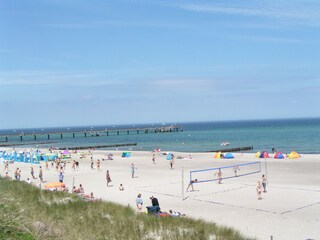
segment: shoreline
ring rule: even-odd
[[[270,158],[265,160],[254,157],[255,153],[234,153],[235,159],[213,159],[213,153],[191,153],[173,152],[175,156],[174,169],[170,169],[169,161],[165,159],[165,155],[156,154],[155,164],[152,163],[152,151],[131,151],[132,156],[127,158],[121,157],[122,151],[100,150],[92,151],[95,168],[97,159],[101,161],[101,172],[90,168],[90,156],[80,159],[80,154],[72,154],[72,160],[79,161],[79,168],[76,172],[71,170],[71,163],[67,163],[64,181],[70,190],[74,181],[76,187],[82,183],[86,194],[93,192],[95,197],[135,208],[135,197],[141,192],[145,207],[151,205],[149,197],[154,196],[158,198],[162,210],[166,211],[170,209],[184,213],[189,217],[201,219],[234,228],[246,236],[262,239],[269,239],[271,235],[276,239],[316,239],[320,237],[320,232],[318,228],[320,220],[320,200],[319,154],[304,154],[298,159],[276,159]],[[249,162],[261,161],[261,172],[246,176],[222,180],[222,185],[215,182],[207,182],[194,185],[195,191],[191,192],[186,192],[190,170],[219,167]],[[255,188],[257,180],[267,171],[268,177],[268,190],[261,201],[257,201]],[[11,176],[15,167],[20,167],[22,171],[21,181],[30,176],[30,164],[22,163],[10,164]],[[44,170],[44,180],[48,182],[58,181],[58,172],[50,167],[46,171],[42,161],[41,165]],[[132,162],[137,167],[136,178],[131,178],[130,166]],[[110,187],[106,187],[106,170],[110,171],[112,181]],[[109,152],[113,154],[113,160],[101,160]],[[184,190],[182,193],[182,166],[184,170]],[[124,192],[117,189],[121,183],[124,187]],[[36,176],[38,173],[38,165],[34,164]],[[88,151],[78,151],[78,153],[88,153]],[[38,178],[33,183],[38,184]],[[193,156],[189,160],[189,154]],[[19,151],[24,149],[15,148]],[[183,159],[178,159],[179,155]],[[2,168],[1,173],[5,173]]]

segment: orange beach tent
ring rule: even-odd
[[[223,156],[224,155],[220,152],[217,152],[214,156],[214,158],[216,158],[220,159],[222,155]]]

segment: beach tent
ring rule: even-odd
[[[260,158],[269,158],[269,155],[267,151],[263,151],[263,153],[262,151],[259,157]]]
[[[261,152],[259,150],[255,155],[256,158],[259,158],[261,154]]]
[[[300,156],[297,152],[293,151],[288,155],[288,158],[292,159],[299,158],[300,158]]]
[[[233,159],[234,157],[235,156],[231,153],[226,153],[225,155],[224,153],[224,158],[227,159]]]
[[[166,157],[166,160],[172,160],[173,156],[172,153],[168,153]]]
[[[131,152],[123,152],[122,155],[122,157],[131,157]]]
[[[282,153],[283,152],[277,152],[274,156],[275,159],[284,159],[284,157]]]
[[[214,156],[214,158],[219,158],[217,159],[223,158],[223,154],[221,152],[217,152]]]

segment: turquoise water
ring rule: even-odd
[[[180,151],[184,152],[210,151],[223,148],[232,148],[248,146],[253,146],[253,152],[265,150],[270,152],[272,148],[286,153],[292,151],[297,151],[301,153],[320,153],[320,119],[297,119],[275,120],[237,121],[213,122],[174,123],[183,127],[183,131],[179,132],[150,134],[143,134],[145,133],[127,135],[126,133],[111,136],[101,135],[98,137],[85,137],[72,138],[72,135],[64,135],[64,139],[59,139],[59,136],[54,136],[50,138],[51,143],[41,145],[41,147],[58,147],[87,146],[104,145],[118,143],[137,143],[137,147],[132,147],[132,150],[152,150],[156,148],[160,148],[165,151]],[[108,129],[115,129],[139,127],[151,127],[151,124],[140,124],[138,125],[95,126],[55,128],[39,129],[16,129],[0,130],[0,135],[9,135],[15,133],[20,133],[54,131],[60,132],[65,131],[74,131]],[[45,134],[42,138],[38,137],[36,142],[30,137],[30,144],[25,147],[36,147],[37,142],[49,141]],[[220,146],[221,143],[226,141],[231,144],[227,147]],[[9,141],[9,143],[21,143],[18,138]],[[172,125],[172,123],[166,123],[166,125]],[[152,124],[153,127],[158,125]],[[165,124],[158,124],[160,126]]]

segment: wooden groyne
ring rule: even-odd
[[[226,149],[222,149],[207,151],[208,152],[239,152],[244,151],[253,150],[253,146],[246,146],[246,147],[230,148]]]
[[[4,142],[15,141],[31,141],[57,139],[69,138],[86,137],[112,136],[121,135],[138,134],[142,133],[146,134],[151,133],[164,133],[177,132],[182,131],[181,126],[164,126],[160,127],[156,127],[138,128],[114,129],[101,129],[78,131],[70,131],[70,130],[62,132],[43,132],[21,133],[4,135],[0,135],[0,141]]]
[[[0,143],[0,147],[9,147],[28,145],[38,145],[51,144],[59,142],[57,141],[46,141],[42,142],[42,141],[40,142],[32,142],[16,143],[12,143],[10,144],[6,142],[3,144]]]
[[[71,147],[67,147],[59,148],[59,150],[79,150],[90,149],[103,148],[107,148],[122,147],[133,146],[137,146],[137,143],[124,143],[122,144],[118,144],[104,145],[88,146],[83,146]]]

